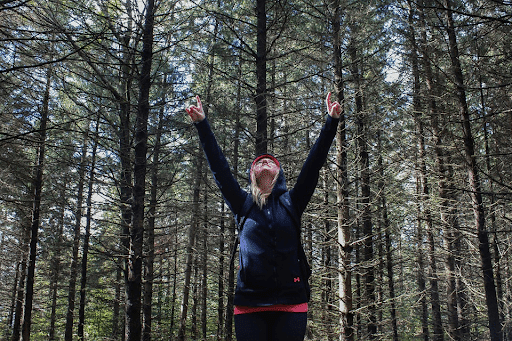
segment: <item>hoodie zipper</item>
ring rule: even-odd
[[[272,195],[267,205],[266,211],[267,219],[269,226],[269,231],[272,237],[271,240],[271,252],[272,252],[271,256],[273,276],[272,277],[273,285],[274,289],[278,287],[278,276],[276,262],[277,235],[275,228],[274,221],[272,218],[275,211],[276,200],[275,196]],[[277,302],[277,290],[273,290],[273,298],[274,302]]]

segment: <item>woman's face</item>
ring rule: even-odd
[[[276,175],[279,171],[279,166],[270,158],[265,157],[259,160],[254,164],[253,169],[254,174],[257,181],[257,184],[260,188],[265,189],[269,187],[272,183]]]

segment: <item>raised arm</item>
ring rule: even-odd
[[[315,190],[318,180],[320,170],[325,162],[331,145],[336,133],[342,106],[337,102],[331,102],[331,93],[329,93],[326,98],[327,111],[329,115],[323,127],[317,140],[311,149],[298,177],[295,185],[290,192],[290,196],[298,211],[302,214]]]
[[[218,187],[221,191],[226,202],[235,215],[238,214],[248,193],[241,189],[238,183],[232,174],[228,163],[222,151],[219,146],[207,120],[205,116],[199,96],[197,96],[197,106],[193,105],[185,109],[191,118],[198,132],[201,144],[207,159],[208,163]]]

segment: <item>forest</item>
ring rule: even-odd
[[[211,175],[194,126],[184,109],[200,95],[209,121],[238,182],[245,189],[251,160],[264,151],[277,156],[292,187],[326,117],[326,93],[342,105],[340,124],[312,199],[302,218],[302,240],[312,271],[306,340],[461,340],[512,340],[512,167],[512,122],[512,2],[508,0],[167,0],[0,0],[0,340],[93,340],[97,341],[234,340],[233,299],[238,259],[232,255],[236,239],[236,223]]]

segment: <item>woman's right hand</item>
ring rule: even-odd
[[[196,123],[200,122],[204,120],[205,116],[200,98],[199,96],[196,96],[197,104],[197,106],[192,105],[189,107],[185,109],[188,114],[194,123]]]
[[[340,104],[337,101],[333,102],[335,103],[331,102],[331,92],[329,92],[326,98],[326,102],[328,114],[332,117],[338,119],[339,119],[341,112],[342,108]]]

